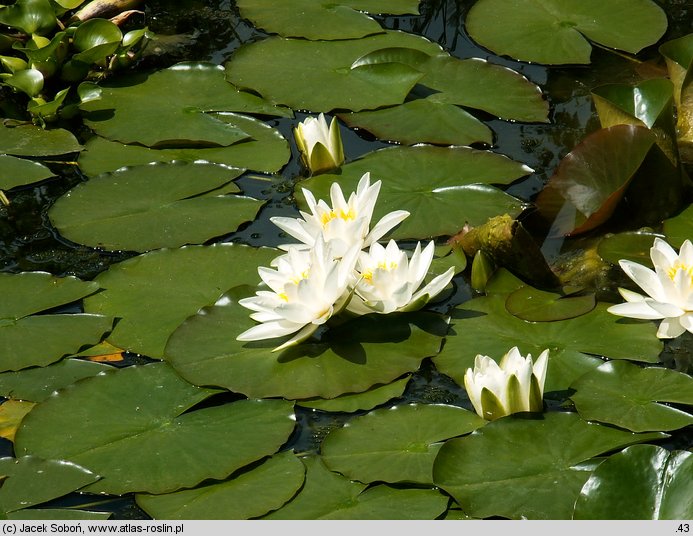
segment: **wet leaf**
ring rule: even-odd
[[[573,318],[590,312],[596,305],[595,295],[591,293],[583,295],[571,296],[566,296],[556,293],[544,291],[528,286],[523,286],[508,295],[505,304],[507,310],[513,315],[521,319],[532,322],[548,322]]]
[[[17,0],[14,4],[0,8],[0,24],[16,28],[29,35],[33,34],[46,35],[57,25],[57,18],[49,0]]]
[[[570,396],[581,416],[586,420],[608,423],[636,432],[649,431],[665,431],[674,430],[693,424],[693,415],[665,403],[673,403],[693,405],[693,378],[687,374],[660,367],[641,367],[627,362],[610,361],[578,378],[571,386],[576,392]]]
[[[368,390],[361,393],[341,395],[331,399],[314,398],[298,400],[295,402],[299,406],[332,412],[343,412],[350,413],[362,410],[370,410],[377,406],[385,403],[394,398],[400,397],[403,393],[410,378],[410,374],[403,378],[381,386],[375,386]]]
[[[536,419],[505,417],[492,422],[465,437],[448,440],[441,448],[433,467],[434,483],[453,496],[466,513],[476,518],[499,516],[514,519],[571,519],[575,502],[584,484],[600,460],[594,458],[610,451],[635,443],[666,437],[659,433],[636,434],[593,423],[588,423],[575,414],[553,412]]]
[[[293,403],[279,400],[244,400],[194,410],[194,406],[215,394],[218,390],[197,388],[184,381],[165,363],[153,363],[148,365],[127,367],[112,373],[86,379],[42,402],[23,423],[17,434],[15,445],[17,453],[68,460],[96,471],[104,479],[86,488],[92,492],[120,494],[136,491],[155,493],[167,493],[183,487],[192,487],[209,478],[222,479],[242,467],[275,452],[287,439],[294,427]],[[89,423],[90,434],[81,433],[85,423]]]
[[[83,62],[88,64],[97,63],[105,59],[116,51],[120,45],[123,37],[121,30],[116,24],[107,19],[95,18],[84,22],[77,27],[73,35],[72,42],[74,48],[78,51],[71,60]]]
[[[47,167],[39,163],[7,155],[0,155],[0,189],[5,190],[41,181],[56,175],[47,168]]]
[[[82,147],[72,133],[63,129],[57,129],[45,130],[32,125],[7,126],[0,122],[0,152],[17,156],[36,156],[34,157],[60,155],[80,151]]]
[[[16,431],[22,420],[32,409],[36,403],[16,400],[8,400],[0,404],[0,437],[1,437],[13,442]]]
[[[376,410],[351,420],[342,428],[331,431],[321,444],[321,452],[324,462],[328,468],[351,479],[366,483],[380,481],[390,483],[409,482],[423,484],[432,484],[432,474],[433,462],[444,440],[469,433],[487,423],[474,413],[455,406],[428,404],[407,404]]]

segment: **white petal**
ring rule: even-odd
[[[664,316],[653,309],[644,301],[642,302],[630,302],[619,304],[612,306],[607,309],[608,312],[616,315],[621,316],[639,319],[660,319]]]
[[[425,294],[428,294],[430,300],[440,293],[449,283],[452,279],[455,271],[454,267],[450,267],[446,272],[437,276],[432,280],[412,297],[412,301],[414,301]]]
[[[678,318],[665,318],[660,324],[657,334],[657,338],[675,338],[682,334],[687,329],[680,323]]]
[[[301,325],[298,325],[284,321],[273,322],[265,323],[254,326],[237,336],[236,339],[240,341],[253,341],[274,338],[284,336],[294,332],[301,328]]]
[[[645,297],[638,293],[622,288],[617,288],[622,297],[628,302],[641,302],[645,301]]]
[[[546,375],[547,367],[548,367],[549,349],[545,349],[539,356],[535,362],[533,366],[533,374],[537,377],[538,383],[540,387],[541,392],[543,393]]]
[[[682,309],[673,304],[667,303],[663,303],[652,300],[647,300],[646,304],[660,314],[662,318],[669,318],[678,317],[686,313]]]
[[[680,324],[688,331],[692,333],[693,333],[693,313],[690,312],[678,318]]]
[[[661,285],[661,283],[655,272],[641,265],[631,261],[624,260],[620,260],[619,264],[626,274],[652,298],[659,301],[667,301]]]
[[[397,225],[407,217],[409,216],[409,212],[400,210],[387,213],[373,228],[365,238],[364,243],[366,246],[372,243],[376,242]]]
[[[667,269],[674,265],[678,259],[678,256],[672,247],[665,241],[656,236],[653,247],[650,250],[650,255],[652,262],[655,267],[659,266]]]
[[[308,324],[302,329],[293,337],[281,345],[273,349],[272,352],[280,351],[297,344],[307,339],[317,330],[318,326],[313,324]]]
[[[693,266],[693,245],[689,239],[685,240],[680,249],[679,255],[679,259],[682,264],[686,266]]]
[[[291,236],[306,244],[311,245],[315,242],[315,236],[311,235],[306,229],[302,221],[294,218],[282,217],[271,217],[270,220],[278,227]]]

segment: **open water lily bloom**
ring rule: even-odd
[[[620,260],[619,264],[626,274],[645,292],[647,296],[625,289],[619,288],[620,293],[627,302],[609,307],[608,311],[616,315],[641,319],[663,320],[658,327],[657,338],[676,338],[686,330],[693,333],[693,246],[689,239],[684,242],[678,254],[667,242],[655,237],[654,246],[649,250],[654,270],[628,260]]]
[[[480,354],[475,357],[474,367],[467,370],[464,377],[465,388],[477,414],[487,420],[494,420],[513,413],[530,411],[534,412],[543,411],[543,393],[549,354],[548,349],[543,351],[534,363],[530,354],[523,358],[516,346],[504,355],[499,364],[491,358]]]
[[[294,136],[304,164],[313,174],[329,171],[339,167],[345,160],[339,125],[334,117],[329,126],[322,112],[318,117],[308,117],[294,129]]]
[[[357,265],[359,276],[352,299],[346,309],[355,314],[381,313],[385,314],[397,311],[407,311],[419,309],[445,288],[454,275],[454,268],[450,268],[419,290],[432,262],[435,244],[431,241],[423,250],[418,242],[410,260],[405,251],[399,249],[395,241],[391,240],[385,247],[378,243],[373,243],[368,252],[361,252]]]
[[[354,248],[347,252],[341,260],[335,260],[328,246],[320,238],[313,249],[309,251],[303,251],[293,248],[284,255],[275,260],[276,269],[260,267],[258,272],[262,280],[272,290],[259,290],[255,296],[240,300],[239,304],[253,311],[251,318],[261,323],[240,334],[236,339],[242,341],[254,341],[282,337],[295,333],[297,334],[273,350],[277,351],[299,343],[312,335],[325,322],[344,307],[350,296],[349,284],[352,280],[355,264],[360,249]]]
[[[322,200],[317,201],[311,192],[305,189],[302,190],[311,213],[301,211],[302,218],[272,217],[271,221],[280,228],[301,242],[298,246],[293,244],[280,246],[283,250],[292,247],[306,248],[313,247],[320,236],[329,245],[335,257],[340,258],[355,245],[360,249],[377,241],[409,215],[407,211],[399,210],[388,213],[370,230],[370,224],[381,185],[381,180],[370,185],[370,173],[365,173],[359,181],[356,192],[351,193],[347,201],[338,183],[332,183],[330,190],[331,206]]]

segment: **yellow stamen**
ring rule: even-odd
[[[278,296],[280,299],[286,302],[288,302],[288,296],[286,293],[282,292],[283,293],[279,293]]]
[[[324,212],[320,217],[320,220],[323,226],[327,225],[331,221],[337,218],[341,219],[345,221],[352,221],[356,219],[356,214],[353,208],[349,208],[346,212],[343,210],[336,211],[332,210],[328,212]]]
[[[667,272],[668,275],[673,281],[680,270],[684,271],[693,282],[693,266],[688,266],[684,264],[679,261],[677,261]]]

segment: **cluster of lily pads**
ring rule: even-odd
[[[102,81],[82,93],[78,112],[92,137],[79,139],[67,130],[5,123],[0,126],[0,185],[12,210],[23,189],[54,176],[42,159],[73,154],[84,178],[46,209],[46,221],[64,241],[117,259],[90,280],[36,271],[0,273],[0,339],[0,434],[12,442],[12,457],[0,458],[0,518],[105,518],[104,502],[125,496],[155,519],[606,519],[690,519],[693,381],[686,351],[693,290],[686,123],[690,104],[693,40],[689,35],[660,45],[671,74],[635,84],[595,88],[593,96],[603,126],[567,154],[534,201],[506,191],[533,171],[529,166],[488,149],[495,136],[478,111],[515,122],[548,123],[549,104],[538,86],[514,70],[476,58],[460,59],[422,36],[385,29],[369,14],[384,11],[379,0],[340,0],[335,8],[310,0],[237,0],[241,15],[272,36],[248,41],[222,66],[192,61]],[[478,0],[466,15],[470,37],[497,53],[548,64],[590,62],[591,41],[632,55],[660,40],[666,27],[666,15],[650,0],[586,0],[570,9],[558,0]],[[584,239],[573,266],[548,262],[520,214],[540,214],[569,247]],[[340,122],[395,144],[350,160],[339,142]],[[295,125],[296,148],[310,177],[278,177],[291,158],[290,143],[273,124]],[[416,14],[418,1],[388,1],[390,14]],[[676,367],[663,365],[664,352],[679,342],[683,349]],[[322,116],[297,122],[295,109],[334,115],[330,127]],[[267,223],[256,247],[243,226]],[[267,233],[271,222],[299,242]],[[251,182],[258,200],[242,191]],[[54,500],[74,492],[69,503]],[[517,38],[525,30],[537,39]]]

